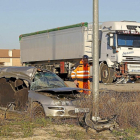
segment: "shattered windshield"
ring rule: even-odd
[[[118,46],[124,46],[129,47],[127,46],[132,47],[140,48],[140,36],[136,35],[126,35],[118,34]]]
[[[31,90],[35,90],[47,88],[55,88],[64,87],[68,86],[63,82],[64,81],[55,74],[50,72],[39,72],[35,75],[34,80],[31,84]]]

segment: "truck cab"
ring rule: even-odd
[[[100,77],[103,83],[110,83],[117,79],[123,78],[128,79],[130,78],[134,80],[140,78],[140,30],[140,23],[134,22],[123,21],[121,22],[104,22],[101,27],[102,34],[101,41],[101,48],[100,53],[101,51],[99,62],[100,60]]]

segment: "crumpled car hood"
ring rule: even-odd
[[[74,99],[77,97],[75,96],[79,94],[78,90],[82,90],[78,88],[64,87],[60,87],[62,88],[47,88],[35,90],[37,92],[40,94],[42,94],[46,96],[54,98],[69,99]]]
[[[76,88],[66,87],[63,87],[59,88],[51,88],[39,89],[35,91],[47,91],[60,92],[73,91],[82,90],[80,88]]]
[[[37,68],[33,67],[21,67],[23,66],[19,67],[11,66],[13,67],[6,67],[0,68],[0,77],[10,77],[8,78],[13,77],[24,79],[30,82],[32,82],[32,80],[34,76],[35,72],[36,74]]]

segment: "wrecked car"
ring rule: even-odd
[[[45,70],[38,70],[37,68],[33,67],[4,67],[0,69],[0,108],[4,108],[11,111],[19,111],[28,112],[30,109],[30,115],[33,117],[44,117],[49,116],[66,117],[70,117],[77,118],[77,113],[85,112],[83,113],[89,112],[89,108],[80,108],[76,106],[73,104],[77,99],[77,95],[79,94],[78,89],[79,88],[71,88],[67,86],[61,78],[60,78],[55,74],[49,71]]]

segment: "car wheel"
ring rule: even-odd
[[[45,113],[43,108],[42,105],[36,102],[33,102],[31,112],[31,116],[33,119],[44,118],[45,118]]]

